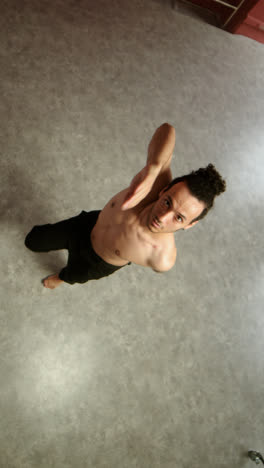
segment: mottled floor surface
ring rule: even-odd
[[[263,451],[264,414],[263,405],[264,383],[263,360],[264,347],[263,282],[263,182],[264,46],[247,38],[229,34],[176,7],[173,11],[169,1],[155,0],[74,1],[68,0],[6,0],[1,4],[0,31],[1,242],[0,341],[0,467],[6,468],[249,468],[254,466],[247,456],[248,449]],[[174,269],[163,275],[133,264],[108,278],[81,285],[63,285],[53,291],[43,289],[40,279],[63,268],[66,258],[66,251],[38,254],[24,248],[24,238],[33,225],[55,222],[87,210],[101,209],[114,194],[126,187],[145,163],[148,143],[156,127],[166,120],[176,127],[177,141],[172,165],[173,175],[179,175],[213,162],[226,179],[229,190],[216,201],[214,210],[192,230],[177,233],[178,258]]]

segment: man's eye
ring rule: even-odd
[[[168,199],[165,199],[165,203],[169,208],[170,204],[170,203]]]
[[[179,223],[182,223],[183,222],[182,218],[178,215],[176,218]]]

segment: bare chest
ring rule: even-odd
[[[141,226],[139,213],[136,209],[124,211],[120,210],[124,197],[124,191],[116,195],[104,208],[100,214],[97,222],[91,234],[91,240],[93,247],[97,254],[107,262],[117,266],[121,266],[131,262],[144,266],[148,266],[148,259],[160,254],[164,244],[159,241],[154,239],[144,231],[144,227]]]

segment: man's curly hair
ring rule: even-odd
[[[216,169],[213,164],[209,164],[206,168],[201,168],[186,175],[173,179],[166,189],[165,191],[169,190],[172,186],[180,182],[185,181],[192,195],[198,199],[206,204],[206,207],[199,216],[192,220],[191,223],[199,220],[205,217],[209,210],[213,207],[215,196],[218,196],[226,190],[226,182],[219,173]]]

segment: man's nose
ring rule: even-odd
[[[170,221],[172,221],[174,215],[172,211],[168,211],[165,213],[161,214],[161,216],[159,218],[162,223]]]

